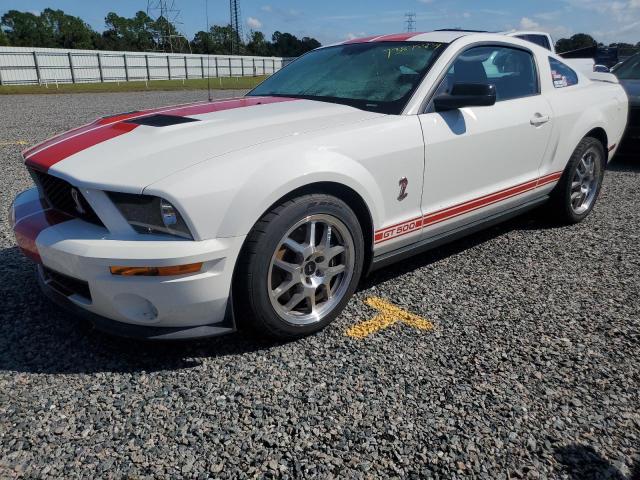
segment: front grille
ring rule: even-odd
[[[59,273],[46,267],[42,267],[44,281],[50,288],[67,297],[74,295],[78,295],[89,301],[92,299],[88,283],[84,281]]]
[[[100,226],[104,226],[100,219],[82,194],[70,184],[66,181],[57,177],[30,168],[30,172],[45,198],[52,208],[63,212],[73,217],[80,218],[86,221]],[[72,191],[76,191],[76,197],[81,208],[79,208],[73,195]]]

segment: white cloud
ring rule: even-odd
[[[432,0],[418,0],[419,3],[426,4],[430,4],[434,1]]]
[[[348,40],[353,40],[357,38],[362,38],[366,36],[366,34],[365,32],[361,32],[355,33],[350,32],[345,35],[345,39]]]
[[[464,12],[463,15],[464,18],[467,19],[471,18],[471,13],[467,12]]]
[[[538,19],[546,21],[550,21],[557,20],[566,11],[562,10],[554,10],[556,11],[543,12],[537,13],[533,15],[536,19]]]
[[[533,20],[527,17],[522,17],[520,21],[520,27],[524,30],[533,30],[538,29],[540,28],[540,24]]]
[[[638,42],[638,25],[640,25],[640,0],[563,0],[566,4],[572,7],[576,10],[581,10],[591,12],[595,19],[591,29],[582,27],[581,26],[580,31],[593,34],[597,40],[605,43],[618,42],[625,42],[634,43]]]
[[[256,18],[252,17],[248,17],[246,21],[247,24],[251,29],[256,30],[261,28],[262,26],[262,22]]]
[[[270,5],[265,5],[261,7],[261,10],[265,12],[271,13],[273,10],[272,6]]]

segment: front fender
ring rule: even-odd
[[[369,210],[374,225],[379,224],[384,215],[383,208],[382,194],[372,175],[358,162],[334,152],[311,152],[298,156],[296,160],[286,159],[269,162],[253,173],[237,191],[233,197],[219,227],[218,236],[227,237],[247,234],[259,218],[273,205],[294,190],[316,183],[329,182],[343,185],[353,190],[363,199]],[[246,212],[246,215],[238,215],[238,212]]]
[[[201,240],[219,237],[230,237],[246,235],[262,215],[274,204],[293,190],[318,182],[331,182],[347,186],[362,197],[369,209],[374,225],[379,225],[384,217],[384,205],[380,188],[369,171],[359,162],[329,147],[304,146],[294,143],[288,145],[284,142],[279,146],[266,149],[261,145],[208,160],[145,188],[145,194],[162,196],[171,202],[180,210],[196,239]]]

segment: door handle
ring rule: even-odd
[[[546,123],[551,119],[548,115],[543,115],[539,113],[536,113],[531,119],[530,121],[531,125],[536,126],[536,127],[542,125]]]

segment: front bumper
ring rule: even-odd
[[[244,237],[238,237],[200,241],[179,240],[160,235],[148,235],[114,236],[105,228],[69,217],[57,218],[40,203],[35,188],[16,197],[11,215],[19,247],[31,258],[39,263],[39,279],[44,292],[58,303],[88,317],[97,328],[122,336],[162,339],[190,338],[223,334],[234,330],[230,297],[233,271]],[[203,262],[202,270],[194,274],[162,277],[126,276],[111,275],[109,266],[171,266],[188,264]],[[51,275],[70,280],[59,282],[51,281]]]

